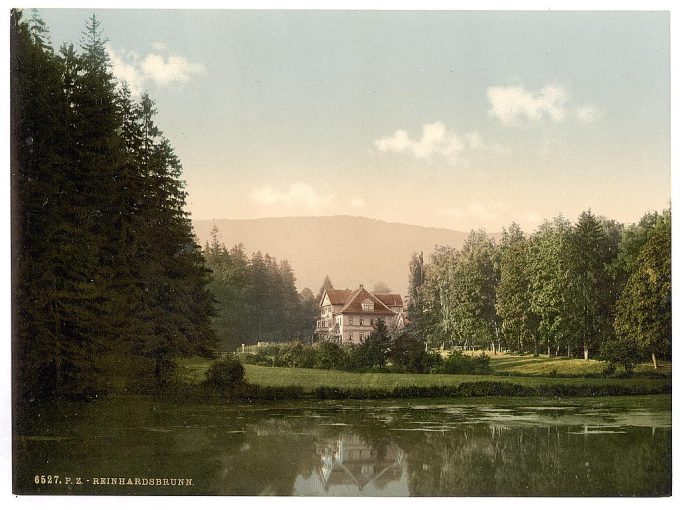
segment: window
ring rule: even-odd
[[[373,326],[374,324],[374,320],[372,317],[370,320],[370,325]]]
[[[350,315],[349,318],[349,324],[352,325],[353,325],[353,316]]]
[[[373,311],[374,309],[374,304],[371,300],[367,299],[362,302],[362,307],[363,311]]]
[[[362,326],[363,326],[364,321],[363,317],[360,317],[359,321],[359,325]]]

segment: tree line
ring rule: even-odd
[[[214,298],[206,287],[210,274],[193,234],[190,220],[184,209],[186,196],[181,178],[181,165],[171,145],[154,123],[155,105],[146,93],[137,101],[124,83],[118,83],[113,77],[98,19],[93,15],[88,19],[78,47],[68,43],[56,51],[52,48],[47,28],[35,11],[28,18],[19,10],[11,11],[11,147],[13,254],[13,361],[17,395],[21,398],[79,397],[100,393],[107,385],[109,361],[121,367],[122,360],[136,358],[145,362],[151,378],[162,388],[172,377],[175,356],[204,353],[216,339],[209,320],[214,310]]]
[[[574,225],[561,216],[545,222],[528,237],[515,222],[496,241],[482,230],[472,231],[460,250],[438,246],[427,263],[417,254],[411,258],[408,312],[413,325],[430,344],[452,343],[461,345],[535,353],[544,352],[549,355],[583,356],[585,360],[595,354],[630,368],[644,358],[651,358],[656,368],[658,356],[669,358],[671,353],[671,209],[658,213],[647,213],[636,223],[626,227],[612,220],[584,211]]]
[[[205,244],[204,253],[207,266],[212,272],[213,277],[208,287],[217,300],[217,311],[212,323],[222,349],[231,350],[245,344],[252,344],[259,341],[274,342],[293,340],[310,341],[315,327],[315,317],[318,313],[318,300],[309,288],[305,288],[299,294],[296,289],[296,278],[293,269],[287,260],[278,261],[267,253],[256,252],[250,258],[245,254],[243,245],[239,244],[228,250],[220,241],[218,229],[214,227],[211,233],[211,239]]]

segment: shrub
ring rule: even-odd
[[[279,351],[278,366],[305,368],[313,368],[315,361],[315,353],[312,347],[301,342],[297,341],[294,342],[283,344],[279,347]]]
[[[452,351],[447,358],[440,363],[436,369],[436,373],[457,374],[487,374],[491,373],[490,359],[488,355],[484,354],[477,356],[468,356],[458,351]]]
[[[611,363],[607,363],[607,364],[602,370],[602,375],[606,377],[612,376],[616,373],[616,368],[615,364]]]
[[[373,368],[381,369],[386,366],[391,347],[391,339],[385,323],[383,319],[379,318],[373,332],[369,335],[355,348],[353,361],[360,368],[374,369]]]
[[[601,354],[602,358],[610,364],[622,366],[627,373],[632,373],[635,366],[642,361],[643,355],[638,345],[634,342],[626,339],[612,338],[604,343],[602,347]]]
[[[236,385],[243,383],[245,374],[245,370],[242,364],[235,356],[229,355],[221,358],[212,363],[206,372],[206,383],[211,386],[217,389],[227,389]]]
[[[390,360],[397,371],[409,373],[429,373],[441,362],[441,358],[439,354],[434,352],[428,353],[425,348],[425,343],[407,330],[395,338],[393,346],[389,356]]]
[[[314,368],[329,369],[340,369],[344,367],[345,363],[345,353],[340,345],[336,343],[326,342],[321,342],[316,345],[316,354]]]

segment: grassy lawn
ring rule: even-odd
[[[599,367],[600,362],[576,360],[561,360],[526,357],[524,365],[517,363],[514,371],[517,375],[506,376],[502,375],[417,374],[373,373],[356,373],[333,370],[273,367],[246,365],[246,378],[248,382],[264,386],[301,386],[306,392],[321,386],[342,388],[391,389],[400,386],[456,386],[463,382],[486,381],[502,381],[528,386],[555,385],[553,384],[594,386],[603,385],[639,386],[656,387],[668,381],[641,378],[629,379],[608,379],[569,377],[540,377],[540,374],[548,374],[557,364],[564,364],[564,370],[560,366],[558,373],[583,374],[585,369],[577,370],[583,363],[592,363]],[[191,358],[183,361],[184,376],[191,380],[197,381],[201,380],[210,362],[199,358]],[[511,363],[519,360],[507,356],[505,360],[498,359],[494,363]],[[493,367],[497,370],[511,371],[507,368]]]
[[[495,372],[534,376],[549,375],[554,371],[559,375],[573,376],[578,375],[592,375],[601,374],[608,364],[602,361],[592,360],[557,358],[548,358],[545,354],[538,357],[531,355],[521,355],[493,354],[487,352],[491,359],[491,367]],[[635,372],[654,372],[651,361],[639,365],[635,368]],[[672,371],[670,362],[662,361],[657,372],[670,375]]]
[[[637,379],[610,379],[541,377],[441,374],[404,374],[382,373],[353,373],[333,370],[269,367],[246,365],[246,377],[249,382],[267,386],[281,386],[296,385],[308,390],[321,386],[348,388],[392,389],[398,386],[456,386],[463,382],[486,381],[503,381],[528,386],[534,386],[556,384],[595,386],[599,384],[610,384],[623,386],[649,384],[654,386],[664,381]]]
[[[316,373],[325,375],[308,376],[296,375],[304,381],[311,377],[315,382],[323,380],[328,381],[319,384],[330,385],[336,380],[344,384],[359,386],[370,384],[373,379],[383,381],[389,386],[409,384],[427,385],[436,384],[455,384],[462,381],[488,379],[492,376],[435,375],[409,374],[362,374],[310,369],[295,369],[248,366],[248,381],[267,385],[284,385],[277,383],[277,377],[284,377],[286,381],[290,381],[292,376],[286,376],[288,369],[291,374]],[[524,376],[551,376],[554,372],[556,376],[600,375],[607,364],[603,361],[593,360],[586,361],[582,359],[550,358],[546,356],[495,354],[488,353],[491,359],[491,366],[494,372],[519,376],[517,380]],[[189,358],[182,361],[185,378],[197,381],[202,379],[209,364],[207,360],[200,358]],[[662,361],[657,372],[670,375],[672,371],[671,362]],[[655,372],[650,361],[636,367],[635,372]]]

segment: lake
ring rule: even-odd
[[[38,411],[25,423],[18,423],[14,440],[15,492],[27,494],[246,495],[345,496],[663,496],[671,493],[671,395],[654,396],[565,399],[512,398],[500,399],[357,401],[333,402],[299,401],[270,404],[180,404],[139,397],[106,399],[90,403],[61,403]]]

